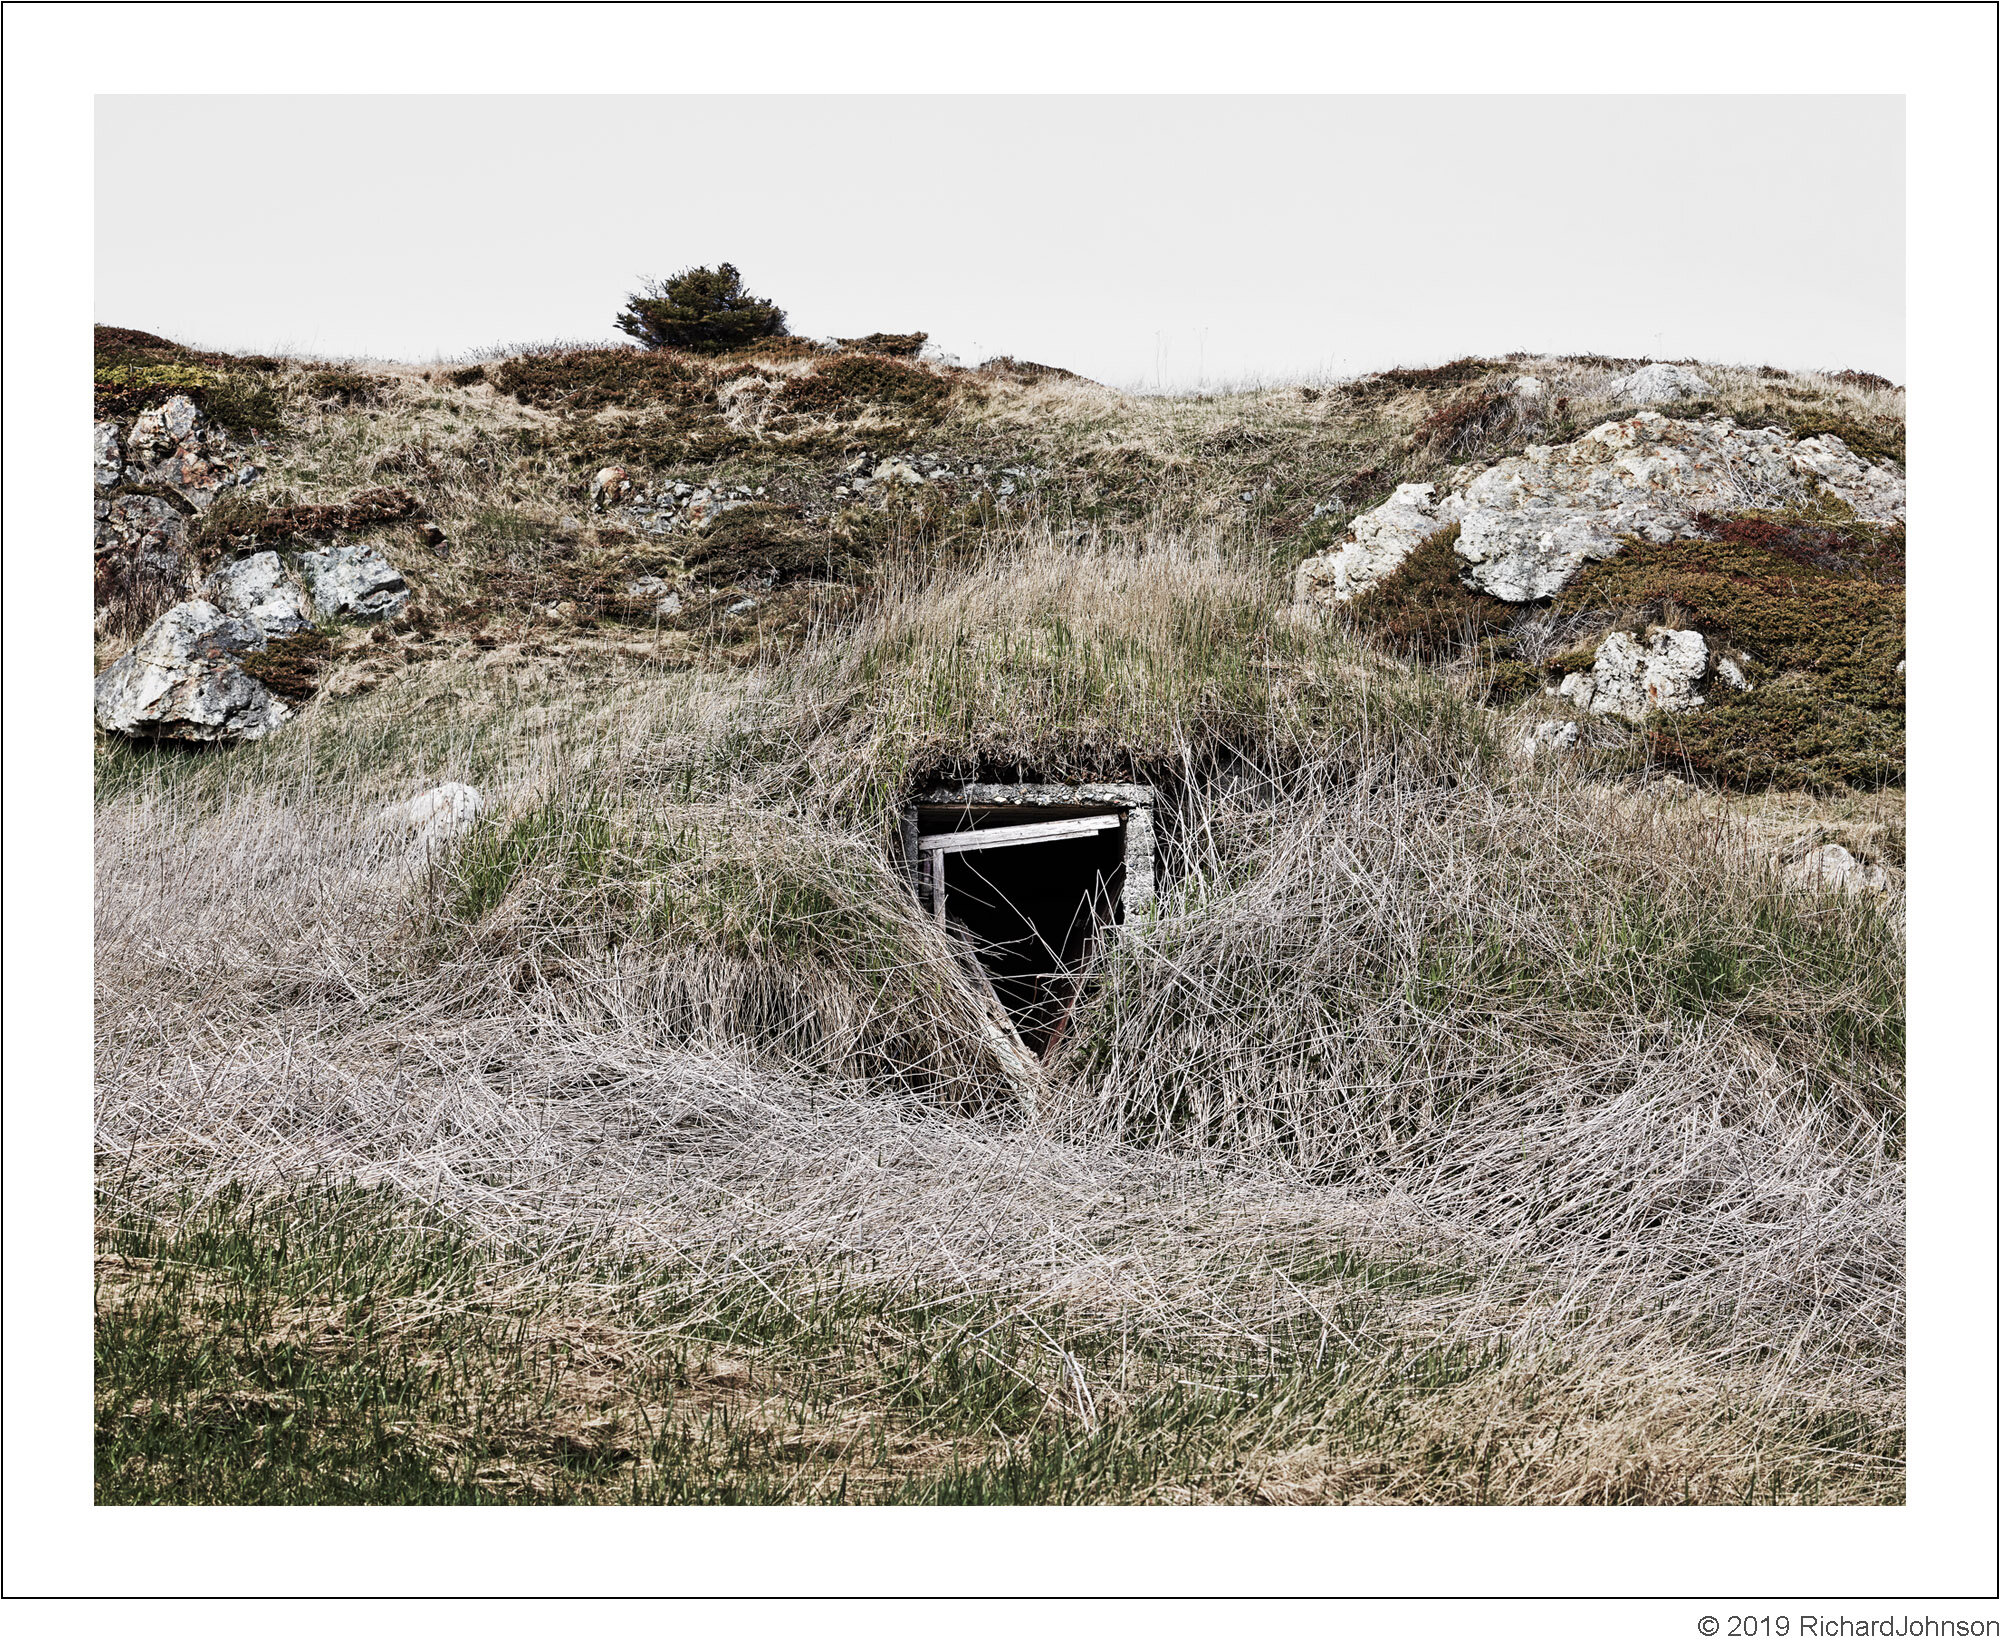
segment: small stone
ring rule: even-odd
[[[1858,891],[1880,891],[1888,888],[1887,873],[1877,865],[1860,863],[1845,846],[1829,843],[1814,847],[1785,869],[1785,879],[1792,885],[1809,890]]]
[[[1576,745],[1581,734],[1575,721],[1548,720],[1540,722],[1524,740],[1522,746],[1524,754],[1533,756],[1539,753],[1567,750]]]
[[[1724,683],[1737,692],[1748,692],[1752,689],[1749,680],[1739,665],[1731,658],[1724,656],[1716,664],[1716,674]]]
[[[387,807],[378,816],[378,824],[387,830],[412,834],[413,855],[427,859],[449,842],[472,831],[485,807],[477,789],[463,782],[448,782],[423,792],[406,801]]]
[[[1516,378],[1512,385],[1512,391],[1515,396],[1522,399],[1540,399],[1544,393],[1544,386],[1541,380],[1531,375],[1523,375]]]
[[[1558,692],[1580,709],[1599,716],[1612,715],[1636,721],[1653,712],[1682,712],[1704,705],[1705,699],[1693,689],[1708,668],[1708,647],[1699,631],[1678,631],[1656,626],[1648,630],[1644,640],[1623,631],[1609,635],[1599,647],[1590,674],[1573,673],[1565,677]]]
[[[124,449],[118,424],[112,420],[94,423],[94,485],[105,487],[115,485],[122,476],[124,468]]]

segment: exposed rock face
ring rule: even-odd
[[[1506,600],[1523,601],[1554,595],[1588,560],[1609,558],[1625,534],[1661,543],[1692,534],[1697,513],[1780,507],[1812,496],[1822,485],[1868,520],[1900,519],[1904,509],[1904,483],[1889,471],[1864,464],[1832,435],[1794,443],[1782,431],[1741,429],[1728,420],[1689,422],[1645,413],[1600,425],[1565,447],[1534,446],[1476,476],[1464,491],[1458,555],[1468,563],[1467,585]]]
[[[464,783],[450,782],[420,793],[409,800],[384,809],[378,819],[385,829],[410,836],[412,855],[426,859],[453,840],[472,830],[484,808],[482,798],[476,789]]]
[[[205,601],[190,601],[171,608],[147,630],[137,645],[98,676],[94,692],[97,724],[129,736],[166,738],[197,742],[256,740],[291,718],[293,712],[258,680],[242,670],[236,659],[263,647],[266,637],[256,624]]]
[[[208,508],[222,489],[254,481],[263,472],[254,465],[238,465],[222,432],[204,424],[194,403],[184,396],[173,396],[163,406],[140,414],[123,440],[124,480],[171,488],[199,511]]]
[[[1631,634],[1614,632],[1598,648],[1591,673],[1566,675],[1558,691],[1579,709],[1598,715],[1615,715],[1635,721],[1654,711],[1679,712],[1702,706],[1705,700],[1696,689],[1708,669],[1708,649],[1704,636],[1693,630],[1672,630],[1656,626],[1648,630],[1643,642]]]
[[[1605,392],[1613,398],[1639,404],[1649,404],[1702,396],[1713,392],[1713,386],[1695,372],[1683,367],[1667,364],[1653,364],[1639,369],[1608,384]]]
[[[94,423],[94,484],[100,487],[114,486],[122,477],[124,466],[124,451],[119,425],[112,420]]]
[[[312,625],[305,595],[275,551],[263,551],[220,567],[209,579],[208,594],[215,604],[230,615],[243,617],[256,624],[267,638],[279,638],[305,630]]]
[[[1422,541],[1460,518],[1460,501],[1455,495],[1438,502],[1433,484],[1401,484],[1386,503],[1357,517],[1353,524],[1354,541],[1331,553],[1306,560],[1295,573],[1294,598],[1299,605],[1345,602],[1398,567]]]
[[[1696,515],[1782,507],[1827,492],[1847,503],[1862,520],[1884,522],[1903,518],[1906,488],[1899,474],[1864,462],[1831,434],[1795,442],[1781,430],[1740,428],[1728,419],[1688,421],[1647,412],[1600,425],[1566,446],[1533,446],[1474,477],[1463,491],[1434,500],[1431,486],[1401,485],[1390,501],[1355,518],[1352,543],[1306,562],[1298,572],[1294,596],[1301,604],[1348,600],[1395,569],[1422,538],[1455,520],[1462,527],[1456,548],[1468,587],[1518,603],[1552,596],[1588,561],[1613,556],[1626,535],[1661,543],[1694,535]]]
[[[1880,866],[1860,863],[1847,848],[1838,844],[1825,844],[1813,848],[1785,869],[1785,878],[1789,883],[1809,890],[1876,891],[1887,889],[1888,875]]]
[[[94,501],[96,560],[116,559],[127,572],[142,571],[170,583],[177,583],[184,571],[184,546],[187,528],[183,515],[168,500],[148,494],[131,493]]]
[[[373,544],[344,546],[301,554],[300,559],[316,610],[323,616],[384,617],[398,613],[411,597],[404,577]]]

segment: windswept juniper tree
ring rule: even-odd
[[[714,269],[696,266],[662,280],[648,280],[642,291],[628,295],[626,310],[617,319],[618,328],[650,348],[669,348],[708,355],[743,346],[759,338],[787,335],[786,314],[771,301],[744,291],[740,270],[725,262]]]

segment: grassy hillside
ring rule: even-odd
[[[1335,621],[1286,613],[1292,570],[1405,479],[1440,480],[1610,417],[1617,361],[1514,359],[1201,396],[1134,396],[1019,361],[968,371],[787,341],[715,360],[611,350],[519,351],[450,367],[231,359],[100,332],[100,411],[186,391],[260,447],[266,478],[198,523],[199,556],[339,539],[381,542],[417,593],[393,623],[328,626],[279,660],[303,715],[263,742],[198,751],[99,739],[100,1501],[1901,1501],[1901,688],[1901,538],[1833,518],[1722,521],[1687,551],[1620,554],[1555,602],[1499,612],[1421,564]],[[892,861],[901,800],[938,778],[1151,781],[1162,791],[1162,903],[1094,964],[1044,1098],[1028,1105],[992,1052],[976,997]],[[1520,757],[1545,684],[1633,614],[1697,618],[1770,670],[1732,715],[1599,728],[1569,761]],[[1902,395],[1881,381],[1704,367],[1719,410],[1901,461]],[[492,809],[448,854],[412,862],[374,822],[380,807],[450,780],[476,784]],[[1889,893],[1860,897],[1795,884],[1783,859],[1821,839],[1891,871]],[[102,604],[97,660],[119,654],[169,590]],[[591,482],[611,464],[635,495],[601,509]]]

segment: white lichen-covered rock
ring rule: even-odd
[[[1625,632],[1613,633],[1601,643],[1589,674],[1571,673],[1562,682],[1558,693],[1581,710],[1600,716],[1613,715],[1636,721],[1653,712],[1683,712],[1704,705],[1705,699],[1696,688],[1708,670],[1708,647],[1702,634],[1691,630],[1673,630],[1655,626],[1642,639]]]
[[[1751,690],[1751,683],[1738,663],[1733,659],[1723,655],[1717,661],[1715,671],[1717,678],[1733,690],[1740,692],[1747,692]]]
[[[1889,883],[1886,871],[1875,865],[1861,863],[1845,846],[1830,843],[1814,847],[1795,862],[1786,866],[1784,874],[1789,883],[1808,890],[1877,891],[1886,889]]]
[[[1695,534],[1696,515],[1782,507],[1831,492],[1866,521],[1901,519],[1905,495],[1901,477],[1857,458],[1834,436],[1794,442],[1781,430],[1740,428],[1728,419],[1687,421],[1649,412],[1601,424],[1567,446],[1530,446],[1522,456],[1501,461],[1471,480],[1458,503],[1461,531],[1457,546],[1468,586],[1513,602],[1553,596],[1588,560],[1609,558],[1626,535],[1661,543]]]
[[[1542,753],[1563,751],[1574,747],[1579,742],[1580,730],[1575,721],[1548,720],[1539,723],[1522,741],[1522,753],[1531,757]]]
[[[240,668],[239,659],[264,647],[265,635],[254,623],[202,600],[175,605],[146,630],[137,645],[98,676],[94,691],[96,720],[102,728],[129,736],[201,742],[255,740],[292,718],[292,710],[260,681]]]
[[[408,800],[384,809],[379,815],[379,824],[392,834],[407,836],[413,853],[424,858],[472,830],[485,808],[478,790],[462,782],[449,782],[425,791]]]
[[[1432,483],[1399,485],[1389,501],[1356,517],[1352,525],[1353,541],[1303,563],[1295,574],[1294,599],[1301,606],[1347,601],[1396,569],[1421,542],[1459,519],[1459,502],[1455,496],[1438,501]]]
[[[101,487],[116,485],[122,476],[124,468],[124,451],[119,425],[113,421],[102,421],[94,424],[94,484]]]
[[[411,593],[403,576],[375,546],[363,544],[306,552],[299,557],[315,608],[320,615],[375,618],[393,616],[407,604]]]
[[[1521,375],[1512,382],[1512,393],[1518,398],[1529,400],[1538,400],[1544,396],[1545,386],[1540,379],[1532,375]]]
[[[207,596],[225,612],[252,620],[268,638],[277,639],[310,628],[312,622],[305,593],[275,551],[263,551],[219,567],[208,580]]]
[[[1655,364],[1639,368],[1630,374],[1613,380],[1606,387],[1605,393],[1611,398],[1638,404],[1649,404],[1703,396],[1714,392],[1712,385],[1691,369],[1669,364]]]

